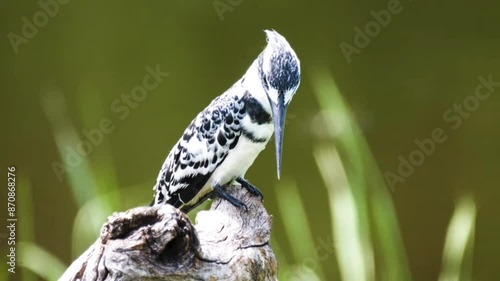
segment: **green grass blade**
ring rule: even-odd
[[[45,280],[56,280],[62,275],[66,268],[66,267],[60,260],[44,249],[32,243],[28,242],[23,242],[19,244],[18,250],[20,259],[19,260],[19,266],[20,266],[29,270]]]
[[[79,154],[76,150],[77,145],[81,142],[80,137],[75,128],[71,122],[67,113],[67,105],[64,97],[60,90],[52,89],[42,93],[41,102],[46,115],[52,126],[54,131],[54,138],[59,152],[61,156],[61,161],[63,165],[67,167],[66,171],[62,176],[62,180],[69,180],[74,198],[78,205],[81,206],[88,200],[97,195],[96,184],[90,168],[90,164],[87,158]]]
[[[335,243],[338,263],[342,280],[351,280],[355,281],[374,280],[374,275],[373,254],[370,248],[366,248],[360,229],[360,220],[355,200],[339,155],[336,149],[332,146],[325,146],[315,148],[314,155],[320,171],[327,188],[331,208],[332,226],[332,230]]]
[[[293,245],[292,252],[295,260],[302,264],[302,261],[309,258],[317,260],[317,255],[315,251],[315,247],[310,225],[306,214],[306,210],[298,189],[295,183],[289,180],[281,182],[280,186],[274,189],[278,193],[276,196],[280,213],[280,218],[282,219],[284,227],[291,245]],[[316,266],[316,268],[311,268],[320,276],[324,276],[321,266]]]
[[[360,230],[365,241],[375,238],[374,242],[381,247],[383,262],[377,264],[377,271],[380,271],[380,276],[385,276],[391,280],[411,280],[411,276],[400,231],[394,206],[386,184],[380,172],[368,145],[355,121],[347,104],[344,100],[334,80],[326,69],[315,72],[310,76],[314,78],[312,83],[321,108],[324,112],[326,129],[329,129],[331,138],[339,148],[339,154],[347,159],[346,164],[347,177],[353,192],[360,219]],[[369,219],[373,218],[372,228],[375,236],[371,238]]]
[[[476,219],[476,205],[472,198],[466,197],[461,199],[457,202],[455,210],[448,227],[443,254],[443,264],[442,271],[439,278],[439,281],[461,281],[472,280],[471,264],[472,260],[472,251],[474,239],[474,234]]]

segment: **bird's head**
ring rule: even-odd
[[[268,99],[272,111],[274,123],[277,167],[278,179],[280,176],[284,129],[287,108],[291,101],[300,83],[301,76],[300,71],[300,62],[297,56],[285,38],[273,30],[266,30],[268,44],[258,58],[258,63],[259,77]]]

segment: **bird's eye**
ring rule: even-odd
[[[263,76],[262,81],[263,85],[266,90],[269,88],[268,82],[266,76]]]

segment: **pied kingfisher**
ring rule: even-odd
[[[254,195],[262,198],[261,192],[244,178],[245,173],[265,146],[275,130],[276,157],[278,180],[280,176],[283,140],[286,111],[300,83],[300,63],[294,51],[284,37],[273,30],[266,30],[268,44],[249,68],[243,77],[224,93],[215,99],[195,118],[184,132],[183,136],[174,146],[166,159],[158,176],[155,188],[155,197],[152,205],[170,204],[186,213],[214,195],[227,200],[235,206],[247,208],[242,202],[227,193],[223,188],[235,181]]]

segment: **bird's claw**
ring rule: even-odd
[[[247,213],[248,209],[247,205],[238,199],[226,192],[220,185],[216,185],[214,188],[214,193],[219,197],[226,200],[232,204],[234,206],[238,208],[243,209],[244,209]]]
[[[242,187],[244,187],[248,191],[255,196],[259,197],[261,200],[261,202],[264,198],[263,195],[260,191],[260,190],[243,178],[241,177],[240,177],[236,179],[236,182],[240,183]]]

